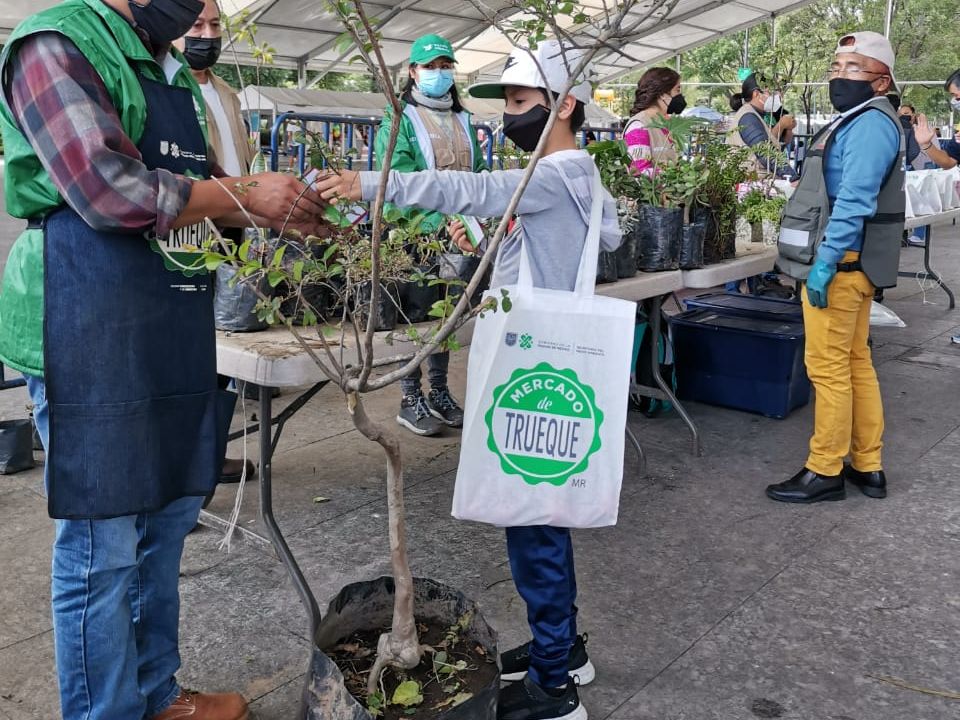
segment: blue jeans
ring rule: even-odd
[[[181,664],[178,649],[179,607],[179,569],[185,535],[195,527],[203,497],[184,497],[169,504],[160,511],[100,520],[56,520],[52,570],[52,604],[55,647],[63,720],[139,720],[161,713],[181,693],[174,676]],[[35,406],[34,417],[42,442],[47,447],[49,422],[44,382],[40,378],[27,377],[28,388]]]
[[[426,360],[428,368],[428,379],[432,389],[438,389],[446,387],[448,382],[449,352],[441,352],[429,355]],[[419,365],[406,377],[400,380],[401,391],[403,396],[415,395],[421,391],[422,369]]]
[[[513,577],[519,594],[526,603],[528,620],[533,636],[530,648],[530,667],[528,673],[531,680],[542,687],[556,688],[567,685],[569,655],[577,636],[576,618],[577,614],[576,599],[577,591],[571,535],[569,529],[546,526],[506,527],[507,550]]]

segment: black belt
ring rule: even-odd
[[[855,272],[863,270],[862,264],[859,260],[851,262],[841,263],[837,263],[837,272]]]
[[[43,227],[44,217],[34,217],[28,219],[27,224],[27,229],[42,229]]]

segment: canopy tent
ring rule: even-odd
[[[511,46],[510,41],[492,26],[470,0],[368,0],[365,6],[381,32],[384,58],[393,69],[400,69],[406,64],[413,39],[425,33],[438,33],[448,38],[456,48],[459,74],[468,81],[497,77]],[[679,53],[808,4],[812,0],[679,0],[664,17],[652,18],[641,25],[632,38],[617,50],[605,49],[598,54],[596,64],[599,80],[607,81],[643,66],[663,61]],[[337,41],[342,31],[337,18],[319,0],[225,0],[225,10],[247,10],[257,29],[257,43],[266,42],[277,50],[274,59],[279,66],[299,68],[304,79],[307,70],[356,72],[358,66],[348,60],[357,54],[354,49],[337,50]],[[513,12],[503,0],[484,0],[484,5],[491,11],[505,15]],[[588,14],[604,12],[604,0],[580,0]],[[638,19],[650,4],[640,2],[634,12]]]
[[[389,65],[398,70],[406,63],[413,40],[424,33],[438,32],[451,40],[457,49],[459,74],[468,81],[496,77],[511,46],[509,40],[494,28],[470,0],[368,0],[364,3],[370,16],[375,19],[382,34],[384,56]],[[596,64],[599,79],[604,82],[642,66],[661,62],[684,51],[798,8],[812,0],[678,0],[667,16],[646,22],[618,52],[607,48],[598,55]],[[357,72],[358,64],[349,62],[356,50],[337,51],[337,41],[343,29],[323,0],[221,0],[222,9],[232,16],[246,9],[250,22],[257,24],[257,43],[267,43],[275,49],[274,61],[277,66],[299,69],[305,82],[307,70]],[[56,0],[1,0],[0,5],[0,43],[20,20],[36,11],[55,4]],[[513,12],[505,0],[484,0],[484,7],[503,16]],[[581,0],[588,13],[603,12],[604,0]],[[238,43],[236,49],[242,62],[253,62],[244,43]],[[641,13],[648,5],[641,2],[635,12]],[[228,61],[232,54],[229,49],[223,54]]]
[[[289,111],[305,113],[375,119],[382,117],[386,102],[383,96],[377,93],[367,93],[340,91],[296,89],[256,86],[250,86],[240,95],[243,110],[262,113],[279,114]],[[503,112],[503,102],[495,100],[482,100],[474,98],[464,98],[464,105],[473,113],[475,122],[482,124],[496,124]],[[618,120],[616,116],[595,104],[587,106],[587,125],[593,128],[612,128]]]

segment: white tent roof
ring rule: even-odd
[[[381,94],[340,91],[292,89],[270,87],[250,86],[240,95],[242,108],[248,110],[282,113],[288,111],[365,118],[381,118],[386,102]],[[464,98],[464,104],[473,113],[475,122],[485,123],[498,121],[503,112],[503,102],[496,100],[482,100],[474,98]],[[587,108],[587,125],[597,128],[608,128],[618,121],[616,116],[592,103]]]
[[[490,24],[469,0],[369,0],[365,3],[369,16],[377,18],[382,35],[385,60],[391,67],[400,68],[406,64],[412,42],[423,33],[438,33],[449,39],[456,48],[459,73],[471,80],[498,76],[511,45],[509,40]],[[660,62],[686,50],[808,4],[812,0],[679,0],[666,17],[646,22],[631,40],[616,51],[604,50],[597,56],[596,69],[601,80],[609,80],[645,65]],[[246,9],[258,28],[257,43],[267,42],[276,49],[275,62],[285,67],[300,66],[313,70],[357,71],[358,65],[348,63],[357,51],[337,52],[335,45],[342,31],[336,18],[319,0],[226,0],[225,9]],[[579,0],[589,13],[603,13],[604,0]],[[484,0],[490,11],[509,12],[505,0]],[[635,12],[643,13],[649,4],[641,2]]]
[[[413,40],[422,34],[434,32],[449,38],[457,48],[458,71],[471,80],[497,76],[510,46],[509,41],[490,25],[469,0],[368,0],[365,5],[369,15],[376,20],[383,37],[383,49],[386,60],[392,67],[400,68],[406,63]],[[651,21],[617,52],[607,49],[598,55],[596,66],[600,80],[608,80],[646,65],[662,61],[678,53],[807,4],[811,0],[678,0],[666,19]],[[358,65],[348,63],[355,51],[337,52],[335,44],[342,31],[338,20],[321,0],[221,0],[224,11],[232,15],[246,9],[258,28],[257,43],[267,42],[276,49],[275,64],[282,67],[299,67],[314,70],[359,71]],[[0,0],[0,41],[27,15],[54,4],[56,0]],[[510,12],[506,0],[485,0],[485,5],[492,11]],[[602,12],[603,0],[580,0],[588,12]],[[646,4],[641,2],[636,12],[642,12]]]

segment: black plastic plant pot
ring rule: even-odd
[[[347,586],[332,600],[326,615],[317,628],[308,684],[304,701],[307,720],[372,720],[373,716],[347,691],[341,669],[324,653],[356,633],[388,627],[392,621],[394,586],[393,577],[382,577],[375,580],[356,583]],[[435,623],[442,626],[452,626],[468,613],[472,613],[472,622],[463,635],[469,644],[482,646],[490,658],[498,658],[496,634],[483,619],[475,603],[456,590],[431,580],[418,578],[414,582],[415,610],[418,622]],[[487,684],[468,700],[445,711],[430,710],[432,717],[448,720],[495,720],[500,679],[498,671]]]
[[[618,281],[618,267],[617,258],[615,252],[600,251],[598,259],[596,282],[600,284],[612,283]]]
[[[439,258],[439,277],[445,281],[458,280],[468,284],[479,267],[480,257],[473,255],[466,255],[459,253],[442,253]],[[446,289],[447,297],[453,302],[458,302],[466,286],[454,285],[448,285]],[[489,272],[482,281],[474,294],[470,299],[471,304],[475,305],[479,303],[484,290],[489,284]],[[441,286],[440,292],[443,293],[443,287]]]
[[[367,281],[357,286],[354,296],[354,314],[361,326],[366,327],[368,315],[373,311],[375,320],[373,328],[377,331],[385,331],[392,330],[396,327],[398,320],[399,291],[395,282],[385,282],[381,284],[381,290],[377,307],[371,310],[371,282]]]
[[[35,466],[33,455],[33,425],[31,419],[15,419],[17,420],[0,421],[0,474],[6,475],[30,469]]]
[[[638,269],[647,272],[674,270],[679,268],[680,251],[683,223],[683,208],[666,208],[647,205],[641,206],[640,229],[638,252]]]
[[[693,269],[702,267],[704,263],[704,243],[706,228],[705,223],[693,223],[683,227],[683,233],[681,243],[679,264],[681,269]]]
[[[401,313],[400,322],[418,323],[427,321],[432,307],[440,298],[440,285],[430,285],[430,280],[424,280],[420,282],[410,280],[398,283],[398,290]],[[422,273],[430,275],[436,275],[438,268],[434,266],[424,266],[419,268]]]
[[[623,279],[635,276],[637,272],[637,257],[640,229],[636,224],[628,233],[624,234],[621,245],[614,253],[616,261],[618,279]]]
[[[268,297],[272,295],[273,291],[265,277],[255,281],[248,280],[234,283],[238,270],[229,264],[222,264],[217,269],[215,275],[215,287],[214,310],[215,325],[218,330],[234,332],[254,332],[264,330],[268,327],[268,323],[259,319],[256,314],[256,306],[259,301],[258,290]]]

